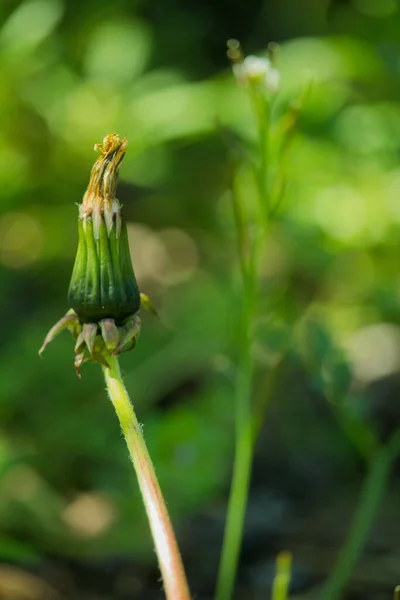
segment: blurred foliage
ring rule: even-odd
[[[41,363],[36,355],[45,333],[66,308],[66,294],[77,242],[75,203],[80,202],[94,158],[93,145],[114,130],[130,139],[118,193],[128,220],[132,256],[141,289],[152,297],[162,320],[144,316],[143,333],[136,350],[122,359],[122,366],[173,516],[178,523],[208,506],[225,503],[233,445],[232,382],[241,299],[232,284],[237,274],[233,217],[229,194],[233,170],[232,155],[253,146],[254,128],[247,100],[224,60],[225,39],[240,35],[246,50],[264,52],[270,38],[282,42],[277,58],[283,82],[274,108],[278,124],[308,87],[309,91],[283,166],[288,183],[285,196],[266,243],[262,272],[263,308],[255,354],[262,398],[264,375],[286,352],[295,357],[317,390],[334,405],[349,404],[356,423],[367,423],[368,408],[359,389],[400,369],[399,293],[400,197],[400,14],[396,0],[333,2],[258,2],[227,15],[229,4],[207,2],[190,10],[178,0],[148,4],[126,0],[73,3],[60,0],[7,0],[0,5],[0,306],[3,317],[0,369],[0,554],[4,559],[23,560],[46,553],[82,556],[133,554],[143,561],[154,560],[140,499],[112,408],[106,400],[99,368],[85,367],[82,382],[76,380],[71,361],[71,339],[66,335],[55,342]],[[310,408],[296,409],[311,437],[301,446],[305,430],[284,410],[287,444],[300,454],[319,449],[336,457],[338,468],[352,456],[346,445],[338,450],[338,437],[321,434],[319,421]],[[244,166],[238,175],[239,192],[251,202],[251,182]],[[289,377],[280,388],[282,407],[297,382]]]

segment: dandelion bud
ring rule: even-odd
[[[125,153],[127,143],[125,139],[121,141],[115,134],[106,137],[102,145],[95,146],[102,152],[92,170],[89,185],[79,210],[79,241],[77,254],[68,294],[69,304],[83,323],[98,322],[102,319],[109,318],[114,319],[117,324],[122,324],[124,320],[140,309],[140,295],[131,262],[126,227],[121,217],[121,206],[115,195],[119,165]]]
[[[47,345],[57,334],[68,328],[75,340],[75,366],[79,377],[81,364],[90,358],[107,366],[107,356],[133,348],[140,333],[140,319],[137,314],[142,303],[148,309],[154,311],[147,296],[140,294],[131,262],[126,225],[121,216],[121,206],[116,197],[116,189],[119,166],[126,151],[127,139],[121,140],[118,135],[112,134],[105,137],[102,144],[97,144],[94,149],[100,151],[100,155],[93,167],[88,187],[79,209],[78,224],[79,241],[77,253],[68,293],[69,311],[50,331],[40,351],[40,355]]]

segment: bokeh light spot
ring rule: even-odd
[[[127,22],[104,23],[97,27],[90,38],[86,59],[86,69],[89,76],[119,83],[128,82],[140,74],[146,65],[151,49],[151,38],[148,30],[143,23],[125,21]]]
[[[315,213],[315,218],[319,225],[329,233],[334,238],[344,241],[350,240],[358,236],[363,230],[367,222],[367,216],[365,203],[363,197],[350,187],[343,185],[337,185],[322,191],[316,196],[314,205]]]
[[[91,494],[82,494],[78,496],[68,505],[63,514],[63,519],[67,526],[77,534],[86,537],[95,537],[99,535],[109,528],[115,519],[115,511],[113,505],[105,499],[97,495]]]
[[[361,381],[366,383],[397,372],[400,366],[400,327],[392,324],[384,323],[379,323],[362,328],[354,334],[348,343],[348,352],[350,359],[353,364],[355,375]]]
[[[198,253],[194,240],[185,232],[176,228],[166,229],[156,233],[149,228],[140,225],[128,224],[128,234],[132,260],[138,281],[152,280],[162,285],[171,285],[187,281],[193,276],[198,264]]]
[[[198,264],[198,255],[197,248],[193,239],[183,230],[176,228],[162,230],[159,235],[166,249],[167,254],[169,258],[169,262],[170,268],[158,274],[158,276],[164,284],[174,284],[189,280],[193,276]]]
[[[39,221],[29,214],[16,212],[4,215],[0,220],[0,262],[4,265],[13,268],[19,268],[24,267],[37,261],[42,255],[44,235],[43,229]]]
[[[154,274],[161,272],[168,267],[168,257],[162,241],[150,228],[142,225],[129,223],[127,226],[128,232],[129,244],[131,253],[132,261],[137,279],[141,283],[147,280],[154,280]]]
[[[25,53],[33,49],[54,30],[62,15],[63,9],[62,3],[58,0],[29,0],[31,1],[22,2],[11,15],[5,24],[1,31],[0,40],[6,53],[15,54]]]
[[[377,151],[386,147],[387,137],[387,129],[383,115],[376,108],[365,106],[352,106],[345,109],[338,118],[337,125],[337,132],[341,142],[345,144],[349,149],[355,152],[364,154]]]
[[[398,10],[398,3],[394,0],[353,0],[353,4],[357,10],[366,15],[372,17],[380,17],[382,18],[390,16]]]

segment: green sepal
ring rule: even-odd
[[[126,224],[123,222],[121,227],[120,238],[120,249],[119,253],[120,259],[120,268],[125,287],[125,292],[129,300],[131,307],[135,309],[125,316],[127,317],[134,314],[139,310],[141,302],[140,299],[140,293],[134,272],[131,260]]]
[[[144,293],[140,293],[141,306],[143,306],[148,312],[154,316],[159,317],[159,316],[149,297],[145,294]]]
[[[115,323],[112,319],[104,319],[99,323],[103,340],[108,351],[110,352],[114,351],[118,344],[120,339],[120,334],[118,329]]]
[[[115,270],[113,267],[110,245],[111,241],[108,237],[106,225],[102,220],[99,229],[99,249],[100,271],[100,302],[102,309],[108,310],[112,310],[113,304],[118,293],[118,286],[116,286],[115,275],[116,275]]]
[[[66,329],[70,330],[73,335],[78,328],[79,330],[79,322],[77,316],[73,310],[69,310],[67,314],[58,321],[51,329],[48,333],[39,351],[39,355],[42,355],[48,344],[60,333]]]
[[[82,298],[82,309],[90,313],[93,309],[97,309],[100,303],[100,265],[98,247],[98,242],[94,237],[93,222],[91,218],[84,220],[83,225],[87,250],[84,277],[85,282],[83,287],[84,291]],[[79,311],[75,309],[79,317],[80,316]]]
[[[133,349],[140,334],[141,328],[141,318],[137,314],[128,319],[120,329],[120,342],[116,349],[112,353],[112,355],[116,355],[124,351],[129,351]],[[124,348],[129,343],[129,347],[125,349]]]
[[[98,328],[97,324],[91,323],[86,323],[83,327],[83,333],[84,339],[90,353],[91,354],[93,354]]]
[[[71,307],[74,304],[75,300],[81,297],[84,292],[83,288],[85,284],[85,280],[82,275],[86,267],[87,251],[82,219],[78,219],[78,247],[74,265],[69,288],[68,293],[68,302]]]
[[[98,233],[98,240],[94,236],[93,224],[91,218],[86,218],[79,222],[79,242],[77,255],[69,289],[68,300],[82,323],[97,323],[106,318],[114,319],[117,325],[121,324],[129,317],[137,312],[140,307],[140,294],[133,269],[130,256],[126,225],[122,224],[120,235],[117,238],[117,227],[113,226],[108,236],[105,222],[101,220]]]

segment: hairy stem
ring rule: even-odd
[[[116,357],[108,357],[110,368],[103,367],[108,392],[117,414],[136,473],[154,541],[164,585],[167,600],[190,600],[190,594],[179,550],[171,522],[148,450],[139,423],[125,387],[123,383],[118,361]]]

